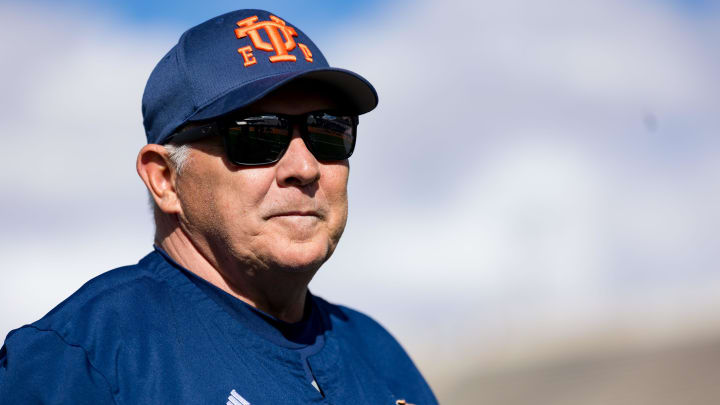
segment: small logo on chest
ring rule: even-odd
[[[226,405],[252,405],[240,395],[233,389],[231,392],[227,402]]]

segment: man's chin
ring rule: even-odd
[[[331,252],[327,245],[321,246],[317,246],[311,243],[307,243],[301,244],[295,243],[282,251],[272,255],[272,266],[284,271],[296,273],[307,272],[315,272],[329,257]]]
[[[268,231],[277,234],[279,238],[283,238],[292,241],[302,243],[306,243],[319,236],[318,233],[322,231],[322,223],[316,216],[296,216],[291,215],[285,216],[272,217],[268,222],[269,226]]]

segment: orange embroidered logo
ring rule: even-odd
[[[270,21],[259,21],[257,16],[250,17],[237,22],[238,28],[235,29],[235,34],[238,39],[249,37],[254,47],[258,50],[269,52],[274,52],[276,53],[268,58],[272,62],[294,62],[297,60],[295,55],[288,53],[297,46],[302,52],[306,61],[313,63],[312,54],[308,47],[301,43],[296,43],[293,37],[297,37],[298,35],[294,28],[290,27],[281,19],[271,14]],[[238,49],[244,60],[244,66],[255,65],[257,61],[254,55],[252,46],[249,45]],[[264,29],[271,43],[262,40],[258,29]]]

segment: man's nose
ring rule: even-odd
[[[277,180],[280,186],[304,186],[316,182],[320,176],[320,164],[308,149],[300,134],[299,126],[293,126],[293,135],[287,150],[283,156],[277,164]]]

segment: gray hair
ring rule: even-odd
[[[184,144],[178,145],[170,143],[162,146],[167,150],[169,156],[168,156],[177,174],[180,175],[183,170],[187,164],[191,148],[189,144]]]
[[[182,144],[178,145],[173,143],[163,145],[167,152],[173,169],[178,176],[188,164],[191,146],[188,144]],[[153,197],[152,193],[148,190],[149,203],[152,211],[157,215],[157,205]]]

